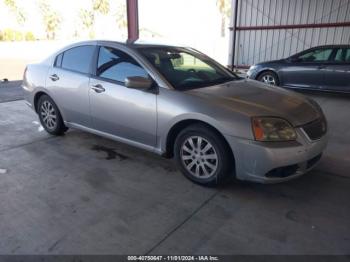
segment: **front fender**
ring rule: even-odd
[[[159,142],[161,151],[164,152],[166,151],[167,143],[167,139],[169,134],[173,127],[174,127],[178,124],[185,121],[195,121],[202,122],[211,126],[216,129],[222,134],[224,134],[228,132],[227,128],[226,128],[218,121],[206,115],[198,113],[184,113],[173,118],[166,123],[163,127],[164,128],[159,128],[159,134],[160,140]]]
[[[272,67],[268,66],[270,67],[263,67],[258,70],[255,75],[255,78],[253,79],[257,80],[259,76],[260,75],[264,72],[268,71],[272,71],[274,73],[278,76],[279,79],[280,77],[280,76],[278,72],[279,71],[275,69],[277,68]]]

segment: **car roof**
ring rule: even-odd
[[[148,42],[143,40],[139,40],[134,42],[128,43],[127,41],[105,40],[101,39],[99,40],[85,40],[81,41],[73,42],[61,48],[42,61],[42,63],[52,63],[56,56],[62,52],[64,52],[72,48],[84,45],[108,45],[117,47],[121,47],[122,46],[131,49],[135,49],[143,47],[162,47],[164,48],[168,47],[177,48],[182,47],[182,48],[187,46],[181,45],[167,44],[163,42]]]
[[[333,48],[331,49],[336,48],[350,48],[350,45],[344,44],[334,44],[330,45],[323,45],[311,47],[307,49],[305,49],[294,54],[289,57],[293,57],[315,49],[320,49]]]
[[[122,45],[131,48],[151,47],[184,47],[184,45],[169,44],[169,43],[162,41],[154,42],[142,40],[139,40],[129,43],[126,41],[106,40],[101,40],[93,40],[83,41],[75,43],[75,45],[85,44],[89,43],[98,44],[112,44]]]
[[[350,45],[344,44],[333,44],[329,45],[324,45],[311,47],[310,49],[317,48],[350,48]]]

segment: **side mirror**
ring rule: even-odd
[[[153,83],[151,79],[143,77],[137,76],[133,76],[131,77],[127,77],[125,80],[125,85],[126,87],[141,90],[145,90],[151,88]]]

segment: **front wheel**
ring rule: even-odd
[[[180,133],[176,138],[174,150],[175,159],[180,169],[185,176],[192,181],[199,184],[209,186],[214,186],[226,180],[234,165],[230,150],[224,140],[216,132],[202,124],[196,124],[188,127],[182,131]]]
[[[257,80],[265,83],[270,85],[277,86],[279,85],[279,81],[277,76],[274,72],[270,71],[265,71],[267,72],[264,72],[260,75],[259,76]]]
[[[53,135],[60,135],[64,134],[65,131],[67,131],[67,127],[65,126],[61,115],[57,106],[53,100],[48,96],[46,95],[42,95],[39,100],[38,103],[38,108],[37,110],[41,124],[47,132]]]

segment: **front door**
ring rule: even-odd
[[[126,77],[136,76],[149,77],[145,69],[129,55],[122,51],[114,48],[100,46],[96,70],[96,76],[90,79],[90,109],[94,128],[98,130],[112,135],[148,146],[154,147],[156,144],[157,113],[156,115],[157,103],[157,95],[153,93],[145,91],[133,89],[125,87],[124,83]]]
[[[321,89],[324,83],[324,73],[322,69],[324,68],[326,63],[328,63],[330,57],[331,57],[333,50],[332,48],[318,48],[303,52],[299,55],[289,58],[286,67],[282,69],[283,86],[289,87],[300,88]]]

